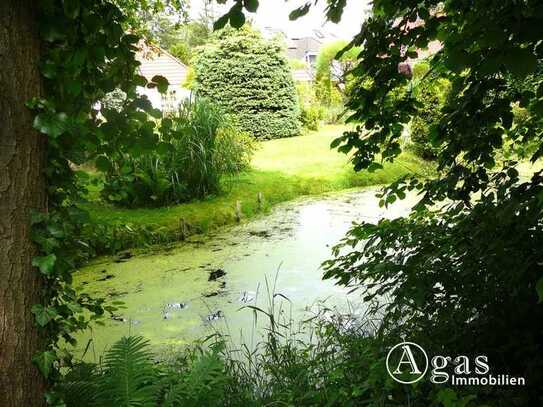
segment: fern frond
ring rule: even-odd
[[[94,364],[80,363],[72,368],[61,383],[59,387],[59,391],[62,396],[62,398],[67,407],[90,407],[95,405],[98,386],[97,382],[98,376],[96,372]]]
[[[129,407],[152,406],[156,405],[156,381],[157,377],[151,359],[151,354],[149,350],[149,343],[141,337],[124,337],[115,343],[105,356],[103,365],[104,371],[98,382],[97,405],[105,407],[109,406],[116,407]]]

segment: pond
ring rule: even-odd
[[[123,335],[141,335],[149,339],[154,347],[188,344],[217,330],[230,336],[235,341],[245,340],[255,333],[253,312],[246,306],[257,306],[266,310],[269,305],[270,292],[280,293],[284,311],[294,321],[302,321],[315,305],[324,302],[327,306],[343,308],[354,306],[362,311],[364,307],[355,293],[347,294],[347,289],[335,285],[333,281],[322,281],[321,263],[330,257],[332,246],[341,240],[353,222],[365,221],[374,222],[383,217],[393,218],[406,214],[415,201],[413,197],[402,201],[387,209],[379,207],[375,188],[371,188],[297,200],[277,206],[271,213],[239,225],[225,228],[205,236],[196,236],[181,244],[151,253],[120,259],[106,258],[98,260],[76,273],[76,285],[82,285],[88,293],[104,296],[110,300],[123,301],[126,308],[121,310],[103,326],[97,326],[78,341],[84,348],[91,338],[90,355],[98,355]]]

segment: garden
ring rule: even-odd
[[[191,9],[197,2],[161,0],[46,0],[37,5],[9,0],[1,6],[0,59],[6,91],[0,98],[0,119],[5,126],[1,153],[0,286],[0,404],[7,406],[255,406],[274,405],[333,406],[534,406],[543,403],[542,271],[543,143],[543,8],[537,0],[469,2],[449,1],[404,2],[376,0],[363,9],[341,0],[287,6],[289,21],[312,28],[302,37],[287,24],[275,29],[265,0],[201,1],[197,16]],[[339,37],[354,9],[360,16],[360,33]],[[506,378],[507,382],[483,387],[470,379]]]

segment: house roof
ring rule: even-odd
[[[186,79],[188,72],[188,67],[171,54],[165,50],[156,46],[141,42],[139,45],[139,50],[136,54],[136,58],[141,64],[139,67],[140,74],[150,81],[155,75],[160,75],[166,78],[171,86],[182,86]]]

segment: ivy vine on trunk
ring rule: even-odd
[[[2,363],[0,405],[43,405],[45,382],[50,383],[46,401],[51,404],[60,404],[53,387],[60,376],[59,369],[72,364],[72,355],[61,348],[60,343],[75,344],[74,334],[114,309],[101,299],[94,299],[71,286],[72,272],[93,253],[81,236],[88,215],[76,205],[84,198],[72,167],[97,159],[102,167],[114,152],[131,147],[143,150],[153,147],[158,130],[151,118],[160,116],[147,99],[137,95],[136,86],[148,86],[147,80],[137,74],[135,54],[140,37],[129,31],[139,4],[131,2],[120,2],[132,13],[124,14],[115,2],[106,0],[43,0],[39,2],[7,0],[0,5],[0,60],[2,64],[0,75],[3,93],[0,99],[1,137],[2,148],[0,152],[1,236],[0,246],[2,278],[0,282]],[[107,93],[119,88],[127,94],[122,120],[107,123],[98,119],[97,104]],[[167,80],[157,76],[149,86],[155,86],[163,93],[167,87]],[[181,1],[167,1],[180,8]]]

